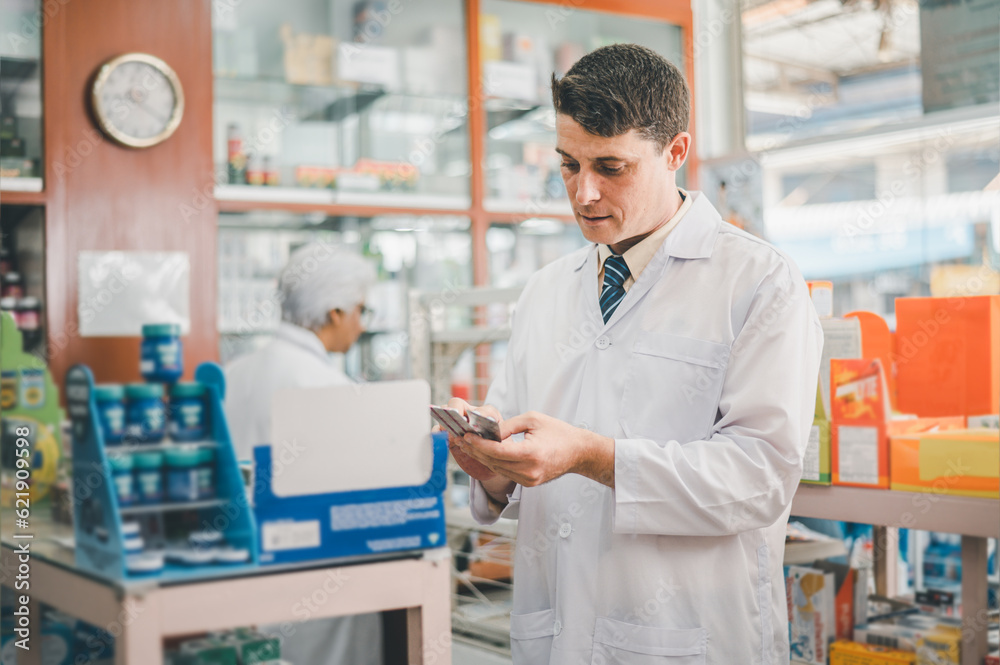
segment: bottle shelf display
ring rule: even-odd
[[[105,440],[92,372],[84,365],[73,366],[66,375],[66,397],[73,428],[73,473],[75,510],[76,562],[79,567],[113,580],[155,579],[162,582],[210,578],[257,566],[255,521],[228,433],[222,406],[226,383],[220,366],[204,362],[195,372],[195,381],[205,387],[204,398],[210,437],[203,441],[116,445]],[[128,472],[137,456],[151,452],[167,456],[173,451],[214,451],[214,498],[148,503],[122,502],[115,476]]]

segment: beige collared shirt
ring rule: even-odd
[[[626,251],[623,256],[631,274],[624,283],[623,287],[627,292],[641,273],[652,259],[666,237],[676,226],[691,206],[692,198],[685,190],[678,188],[683,198],[682,204],[670,219],[650,235]],[[607,258],[613,254],[610,247],[602,244],[598,246],[598,258],[600,267],[598,283],[598,296],[603,288],[604,264]]]

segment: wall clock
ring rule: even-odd
[[[184,94],[179,80],[172,68],[159,58],[143,53],[127,53],[109,60],[98,69],[92,86],[91,101],[96,121],[101,130],[112,139],[122,145],[134,148],[145,148],[161,143],[174,133],[181,121],[184,109]]]

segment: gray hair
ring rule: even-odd
[[[310,330],[318,330],[328,321],[328,313],[334,309],[349,311],[364,301],[366,292],[376,279],[375,269],[369,261],[337,245],[320,242],[312,242],[294,251],[279,277],[278,284],[283,320]]]

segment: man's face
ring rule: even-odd
[[[610,138],[592,135],[568,115],[556,114],[557,151],[562,157],[562,174],[576,219],[586,240],[601,244],[620,245],[626,240],[646,235],[663,223],[676,208],[675,171],[682,165],[687,153],[690,137],[687,133],[680,133],[663,151],[653,142],[639,136],[635,130]]]

